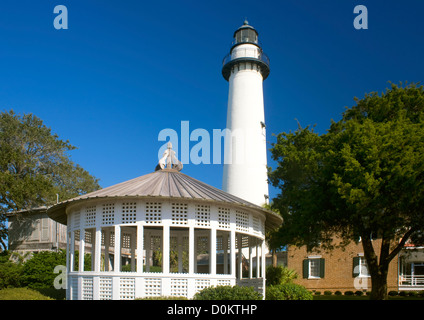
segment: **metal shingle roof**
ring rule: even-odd
[[[218,202],[243,206],[262,211],[267,217],[267,226],[270,227],[281,224],[282,220],[280,216],[270,211],[202,182],[173,169],[163,169],[106,188],[64,201],[48,209],[48,215],[53,219],[63,224],[67,223],[66,212],[66,207],[69,204],[91,199],[110,198],[154,198],[158,197],[163,198],[179,198],[191,200],[196,200]]]

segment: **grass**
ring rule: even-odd
[[[0,300],[55,300],[51,298],[41,294],[40,292],[27,288],[8,288],[0,290]]]

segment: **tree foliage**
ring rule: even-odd
[[[342,239],[341,246],[361,238],[372,279],[374,298],[384,297],[388,265],[410,238],[417,244],[422,240],[424,217],[422,211],[424,199],[424,87],[413,84],[402,86],[393,85],[380,95],[375,92],[368,94],[362,99],[356,99],[356,105],[345,111],[341,120],[337,122],[333,121],[329,130],[324,134],[318,135],[311,127],[301,128],[294,132],[279,134],[271,152],[274,160],[278,161],[278,167],[268,173],[272,184],[282,191],[273,202],[284,218],[284,224],[275,236],[283,244],[306,245],[311,249],[319,246],[329,249],[333,249],[335,236]],[[375,252],[371,240],[372,236],[380,238],[382,243],[380,252]]]
[[[53,288],[54,283],[54,279],[59,275],[54,272],[55,267],[61,265],[66,266],[66,250],[61,250],[57,252],[49,251],[42,251],[34,253],[34,256],[23,264],[22,284],[32,289],[42,289]]]
[[[58,195],[61,201],[99,189],[98,180],[78,165],[71,161],[69,151],[76,149],[69,142],[61,140],[56,134],[52,134],[50,129],[43,124],[42,120],[31,114],[18,115],[12,111],[0,113],[0,246],[6,247],[3,240],[8,235],[4,223],[6,213],[22,210],[28,210],[32,208],[55,203]]]
[[[298,278],[298,277],[297,273],[293,270],[286,267],[280,266],[280,265],[275,267],[271,265],[269,265],[266,269],[266,286],[277,285],[289,283],[292,283],[293,280]]]

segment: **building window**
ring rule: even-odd
[[[365,258],[361,256],[359,256],[353,258],[353,277],[370,277],[370,276],[367,264]]]
[[[308,279],[319,279],[324,278],[325,270],[325,259],[319,257],[315,258],[316,257],[311,258],[313,257],[303,260],[303,278]]]

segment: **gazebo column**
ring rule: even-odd
[[[197,259],[198,243],[198,238],[195,231],[194,232],[193,242],[194,244],[194,253],[193,257],[194,269],[194,273],[197,273]]]
[[[74,270],[75,252],[75,231],[71,231],[70,234],[71,235],[70,240],[70,253],[69,258],[70,256],[69,263],[69,267],[70,265],[69,271],[76,271]]]
[[[261,255],[262,261],[261,266],[262,264],[261,276],[263,280],[263,288],[265,288],[265,271],[266,265],[265,248],[265,239],[263,239],[261,245]]]
[[[120,272],[121,258],[121,227],[119,226],[115,226],[114,229],[115,229],[114,250],[114,271],[116,272]]]
[[[209,236],[210,242],[210,257],[209,261],[210,265],[209,271],[211,275],[216,275],[216,241],[217,243],[216,236],[216,228],[211,227],[213,228],[210,229],[210,238]]]
[[[94,249],[95,255],[95,262],[94,271],[96,272],[100,272],[101,256],[101,228],[99,227],[97,227],[95,231],[95,251]]]
[[[195,265],[195,243],[194,228],[193,226],[189,226],[189,260],[188,258],[189,266],[189,274],[193,274],[195,271],[194,267]]]
[[[231,276],[235,278],[236,276],[236,235],[235,230],[231,230],[230,233],[230,243],[231,251],[230,249],[231,259]]]
[[[223,240],[221,241],[223,241],[222,246],[223,244],[224,258],[223,256],[224,262],[223,260],[224,265],[223,272],[224,274],[228,274],[228,233],[226,232],[224,232],[222,236]]]
[[[242,279],[242,234],[239,233],[238,236],[238,269],[239,279]]]
[[[79,256],[79,272],[85,271],[84,268],[84,263],[85,245],[85,229],[80,229],[80,237]]]
[[[137,222],[137,247],[136,251],[137,259],[137,271],[138,273],[142,273],[143,271],[143,246],[144,232],[144,228],[143,224],[140,223],[142,222]]]
[[[104,255],[104,270],[106,271],[110,271],[110,259],[109,255],[110,239],[110,230],[106,229],[104,231],[104,248],[105,246]]]
[[[183,272],[183,237],[181,233],[179,232],[178,231],[177,235],[178,261],[178,272],[181,273]]]
[[[169,260],[170,252],[170,227],[168,224],[164,224],[163,227],[163,243],[162,262],[163,262],[162,271],[165,275],[169,273],[169,269],[170,259]]]
[[[146,234],[146,246],[145,244],[146,250],[146,272],[150,272],[150,265],[151,257],[150,259],[151,251],[151,233],[149,230]]]
[[[249,247],[249,278],[252,279],[253,277],[253,238],[249,236],[249,241],[248,239]]]
[[[95,229],[90,229],[86,231],[89,233],[90,233],[91,245],[90,251],[91,259],[91,270],[88,271],[94,271],[95,263]]]
[[[259,278],[260,276],[260,263],[259,246],[259,239],[256,239],[256,278]]]
[[[171,282],[170,278],[166,277],[169,273],[170,269],[170,226],[168,223],[164,223],[163,225],[162,242],[163,240],[162,262],[162,272],[165,277],[162,278],[162,295],[167,296],[171,295],[171,287],[170,289]]]
[[[135,231],[131,231],[130,236],[131,257],[131,272],[135,272],[136,271],[135,267],[136,269],[135,260],[136,262],[135,255],[136,250],[137,232],[137,228]]]

